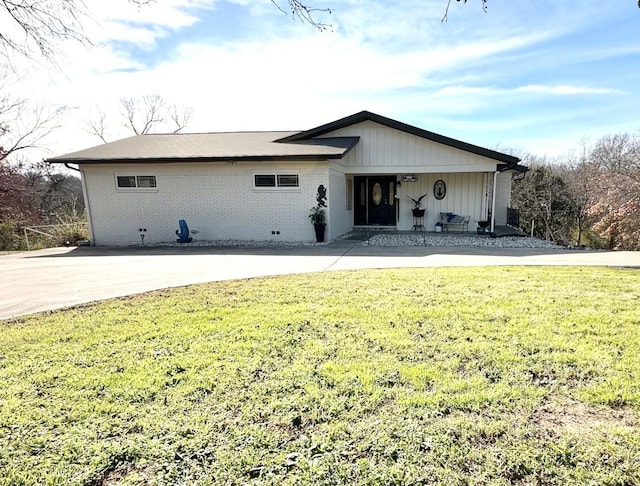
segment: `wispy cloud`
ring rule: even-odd
[[[621,94],[620,90],[607,88],[597,88],[581,86],[557,85],[553,86],[537,85],[528,85],[515,88],[512,92],[519,93],[532,93],[539,94],[562,95],[610,95]]]
[[[65,76],[35,74],[24,86],[25,92],[46,93],[54,102],[79,106],[78,113],[96,104],[112,110],[120,98],[158,92],[169,101],[194,106],[192,130],[277,129],[304,129],[365,108],[481,145],[542,145],[536,140],[553,140],[552,132],[569,138],[629,125],[640,108],[640,95],[636,94],[640,73],[631,68],[640,54],[640,41],[636,35],[623,42],[611,32],[625,32],[637,28],[637,6],[627,12],[621,2],[604,4],[595,0],[584,0],[578,8],[565,2],[516,0],[492,4],[486,15],[472,1],[465,5],[454,2],[447,24],[440,23],[445,4],[440,0],[349,0],[335,4],[335,12],[326,20],[334,25],[333,32],[318,33],[308,26],[287,18],[268,1],[234,0],[227,2],[208,0],[164,0],[139,10],[126,0],[87,0],[96,23],[96,48],[89,51],[76,45],[68,46]],[[82,148],[80,138],[69,138],[60,151]]]
[[[620,90],[609,88],[603,88],[583,86],[561,85],[526,85],[507,88],[479,87],[467,86],[449,86],[440,90],[433,95],[436,96],[464,96],[468,95],[477,96],[499,96],[523,94],[549,95],[556,96],[589,95],[609,95],[622,94]]]

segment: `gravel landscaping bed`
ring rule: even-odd
[[[436,246],[518,248],[552,248],[557,249],[564,248],[552,242],[528,237],[504,237],[494,238],[469,234],[398,233],[384,233],[375,235],[361,241],[354,241],[354,243],[366,246]],[[325,245],[329,243],[309,243],[274,241],[220,240],[212,241],[196,241],[188,243],[165,242],[154,246],[183,247],[238,247],[293,246],[315,246]],[[338,239],[342,240],[349,240],[351,235],[347,234]]]
[[[512,248],[553,248],[557,249],[564,248],[554,242],[527,237],[505,237],[493,238],[486,236],[481,236],[465,234],[458,235],[421,233],[411,234],[390,234],[377,234],[366,240],[361,244],[371,246],[448,246]]]

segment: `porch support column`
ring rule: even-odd
[[[491,232],[493,233],[495,230],[495,219],[496,199],[497,179],[498,175],[498,171],[496,171],[493,175],[493,181],[492,198],[491,221]]]

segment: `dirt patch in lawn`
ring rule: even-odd
[[[546,398],[534,413],[531,420],[541,428],[548,430],[556,430],[560,427],[572,432],[582,432],[594,429],[616,427],[633,429],[640,425],[638,418],[631,410],[606,408],[593,406],[571,399],[564,399]]]

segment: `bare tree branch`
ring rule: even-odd
[[[140,97],[121,99],[121,107],[122,125],[137,135],[160,131],[175,133],[179,133],[187,127],[193,113],[193,108],[174,104],[167,104],[159,94],[153,94]],[[110,121],[105,111],[100,108],[96,108],[89,113],[84,122],[86,132],[96,136],[104,143],[110,142],[108,134]],[[111,121],[116,124],[116,119]]]
[[[31,148],[40,147],[39,142],[59,126],[61,116],[68,109],[64,107],[52,110],[46,108],[42,105],[33,107],[26,100],[13,97],[3,93],[0,97],[0,162],[6,160],[11,154]],[[0,92],[7,93],[7,78],[0,75]]]
[[[316,20],[315,15],[319,13],[331,14],[332,10],[329,8],[318,8],[312,7],[303,3],[299,0],[287,0],[289,9],[293,18],[309,24],[318,30],[323,31],[331,28],[332,26]],[[274,6],[282,12],[286,14],[285,10],[280,5],[276,0],[271,0]]]
[[[93,135],[95,135],[102,140],[103,144],[108,142],[106,134],[106,114],[102,111],[98,109],[96,113],[90,113],[84,123],[87,128],[85,131]]]
[[[59,42],[73,40],[86,45],[91,45],[91,41],[84,31],[83,23],[90,15],[84,0],[0,0],[0,23],[2,29],[0,33],[0,57],[11,63],[12,54],[18,54],[32,60],[41,55],[45,60],[53,61],[59,51]],[[154,0],[128,0],[133,4],[145,6],[156,1]]]
[[[83,32],[81,22],[83,17],[87,15],[87,10],[83,0],[0,0],[0,18],[3,25],[3,31],[0,35],[0,54],[9,61],[12,53],[17,53],[28,58],[33,58],[36,51],[46,59],[52,60],[58,52],[57,42],[63,40],[74,40],[84,44],[91,44],[88,38]]]
[[[23,113],[18,114],[16,118],[11,122],[13,126],[18,127],[14,130],[4,130],[0,139],[0,161],[2,161],[14,153],[28,149],[37,148],[43,148],[39,143],[44,138],[60,127],[60,118],[67,108],[60,108],[53,111],[46,110],[43,106],[39,106],[30,113],[30,119]],[[20,104],[20,109],[27,105]],[[8,127],[5,123],[3,127]]]
[[[442,17],[441,22],[446,22],[448,19],[448,12],[451,4],[451,0],[448,0],[443,18]],[[482,8],[485,13],[487,12],[487,7],[488,9],[487,2],[489,0],[481,0],[482,4]],[[467,4],[467,0],[463,0],[463,3]],[[462,0],[457,0],[455,1],[459,2]]]
[[[163,115],[165,105],[164,101],[158,94],[153,95],[146,95],[140,98],[129,98],[121,100],[124,115],[127,121],[125,125],[133,130],[136,135],[145,134],[149,132],[154,126],[165,121]]]
[[[185,129],[188,124],[193,113],[193,107],[181,107],[177,105],[173,104],[167,108],[169,118],[173,123],[174,127],[172,133],[178,133],[184,129]]]

